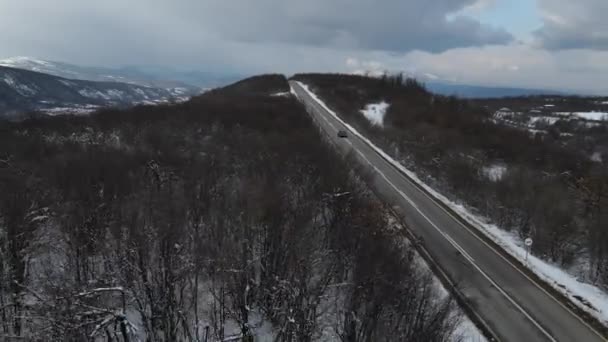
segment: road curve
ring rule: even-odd
[[[424,241],[424,246],[434,260],[457,286],[467,302],[499,341],[516,342],[549,341],[566,341],[581,342],[608,341],[592,327],[522,272],[491,245],[485,242],[429,196],[418,188],[414,183],[380,155],[366,142],[351,132],[346,139],[337,137],[337,130],[349,131],[342,121],[332,115],[297,82],[291,81],[292,90],[306,107],[309,114],[343,152],[352,151],[360,162],[374,170],[371,184],[382,199],[404,215],[409,228]]]

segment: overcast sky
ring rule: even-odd
[[[27,56],[86,65],[114,66],[129,65],[163,65],[189,69],[252,73],[269,72],[385,70],[402,70],[435,75],[441,78],[472,84],[556,88],[608,94],[608,0],[255,0],[0,0],[0,57]]]

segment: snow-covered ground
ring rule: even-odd
[[[454,341],[465,342],[486,342],[488,341],[483,334],[467,316],[463,314],[461,319],[452,337]],[[440,299],[445,299],[449,294],[449,290],[445,288],[442,282],[435,276],[433,276],[433,284],[435,289],[440,296]],[[426,271],[431,272],[431,268],[421,256],[416,252],[415,256],[417,264]],[[457,314],[463,312],[455,312]]]
[[[575,112],[571,114],[587,120],[602,121],[608,121],[608,112]]]
[[[568,117],[572,117],[586,120],[599,121],[608,121],[608,112],[595,112],[591,111],[593,112],[554,112],[553,114],[555,115]]]
[[[530,119],[529,124],[534,125],[538,123],[545,123],[551,125],[555,124],[555,123],[561,119],[562,118],[550,116],[532,116],[534,117],[530,117]]]
[[[56,107],[44,108],[40,111],[51,116],[58,115],[84,115],[89,114],[98,110],[102,107],[93,105],[75,105],[71,107]]]
[[[494,165],[487,166],[482,168],[482,173],[490,180],[494,182],[501,180],[506,173],[507,169],[506,165],[500,164],[492,164]]]
[[[456,212],[469,223],[490,238],[507,252],[527,266],[533,272],[555,289],[567,297],[577,306],[592,315],[605,324],[608,324],[608,295],[596,286],[579,281],[577,277],[556,266],[534,256],[529,256],[526,262],[526,249],[522,240],[514,234],[501,229],[483,217],[473,214],[463,205],[452,201],[436,191],[419,179],[415,173],[407,169],[379,148],[350,125],[345,122],[319,99],[305,84],[299,83],[314,99],[338,120],[344,124],[351,132],[369,144],[373,149],[437,199]]]
[[[360,111],[370,122],[373,125],[383,127],[384,123],[384,118],[387,110],[390,105],[383,101],[379,103],[368,104],[364,109]]]

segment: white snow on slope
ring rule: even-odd
[[[577,278],[555,265],[549,263],[534,256],[529,256],[527,263],[525,260],[526,250],[522,240],[514,234],[501,229],[484,218],[473,214],[461,204],[455,203],[433,189],[420,180],[415,173],[407,169],[379,148],[350,125],[345,122],[313,93],[309,89],[305,84],[298,82],[315,100],[333,116],[347,127],[350,131],[368,144],[378,153],[411,179],[421,186],[435,198],[456,212],[470,224],[495,242],[511,255],[523,263],[536,274],[555,289],[567,297],[577,306],[595,317],[605,324],[608,324],[608,295],[596,286],[578,281]],[[592,303],[593,307],[590,307],[584,303]]]
[[[529,122],[532,126],[533,125],[537,123],[545,123],[549,125],[553,125],[554,124],[562,118],[557,117],[545,116],[531,116]]]
[[[51,65],[48,62],[28,57],[24,57],[18,56],[20,57],[14,57],[1,60],[0,61],[0,66],[14,67],[18,68],[23,65],[26,64],[46,66]]]
[[[587,120],[604,121],[608,121],[608,112],[573,112],[575,113],[571,113],[576,116]]]
[[[587,120],[602,121],[608,121],[608,112],[554,112],[553,115],[556,115],[570,117],[574,117]]]
[[[602,153],[600,152],[595,152],[591,155],[590,159],[595,162],[599,162],[599,163],[603,162]]]
[[[482,168],[482,173],[490,180],[494,182],[500,181],[504,176],[507,171],[507,167],[505,165],[499,164],[496,164],[488,166]]]
[[[26,97],[30,97],[36,95],[37,91],[33,89],[29,86],[27,84],[21,83],[17,81],[9,74],[8,74],[6,75],[5,75],[3,80],[8,86],[12,87],[15,91],[21,95]]]
[[[370,122],[373,125],[383,127],[384,123],[384,117],[388,108],[390,105],[383,101],[382,102],[373,104],[368,104],[364,109],[360,111]]]

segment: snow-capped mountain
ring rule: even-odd
[[[39,72],[0,66],[0,118],[18,118],[21,114],[33,111],[44,112],[49,114],[60,113],[77,113],[90,112],[101,107],[120,107],[138,104],[153,104],[162,103],[174,100],[178,101],[190,98],[186,92],[176,96],[174,92],[161,88],[156,88],[135,84],[115,82],[95,82],[64,78]]]
[[[179,81],[166,80],[141,72],[135,68],[128,68],[116,69],[96,67],[86,67],[60,62],[42,60],[29,57],[14,57],[0,60],[0,66],[15,68],[33,71],[75,80],[81,80],[101,82],[116,82],[134,84],[147,87],[162,88],[172,93],[172,95],[178,97],[198,94],[202,92],[201,88],[197,86],[193,86]]]

